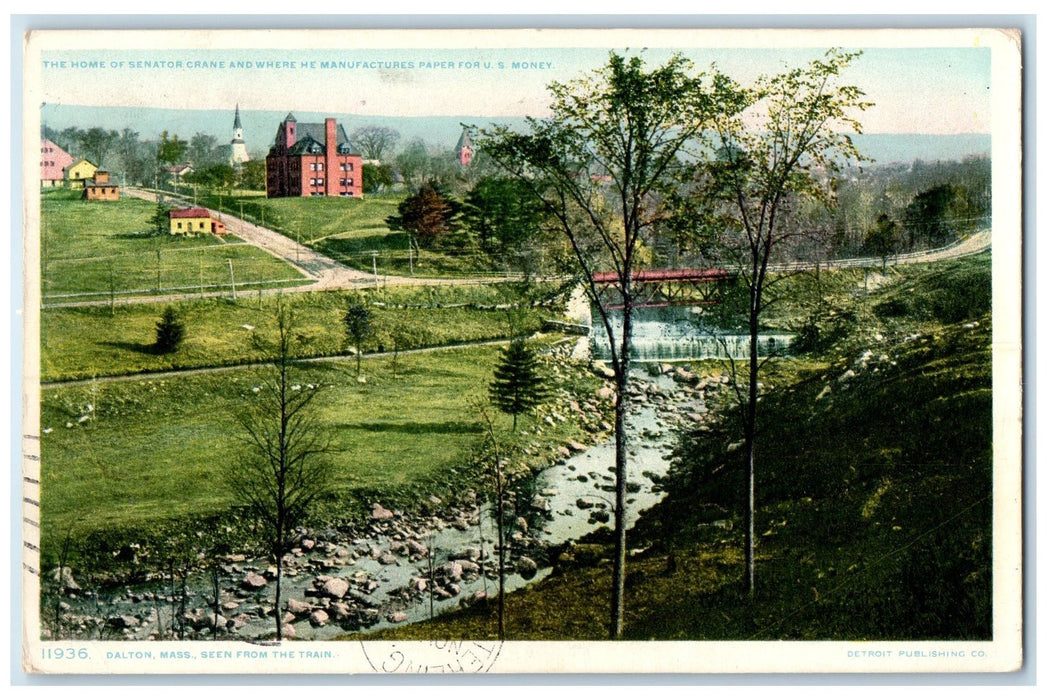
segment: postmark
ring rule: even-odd
[[[431,641],[414,643],[373,641],[364,641],[360,643],[371,669],[377,673],[390,674],[477,674],[491,671],[497,660],[504,643],[500,641]]]

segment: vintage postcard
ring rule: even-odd
[[[910,30],[501,30],[37,31],[24,36],[24,174],[23,665],[27,672],[57,674],[177,674],[1007,672],[1022,668],[1021,36],[1018,31],[973,28]]]

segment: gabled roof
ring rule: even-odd
[[[210,213],[208,209],[204,208],[187,208],[189,209],[173,210],[168,213],[169,218],[173,219],[178,218],[210,218]]]
[[[460,151],[464,148],[474,149],[474,147],[470,137],[467,129],[463,129],[463,131],[459,139],[455,148],[456,151]]]
[[[297,123],[292,113],[288,115],[277,130],[274,145],[280,148],[284,138],[284,125],[288,122],[295,122],[295,143],[289,151],[294,154],[308,153],[302,143],[307,141],[318,144],[321,148],[321,152],[326,150],[326,123]],[[336,123],[335,134],[336,141],[335,146],[340,153],[352,153],[351,144],[346,131],[340,123]]]
[[[83,163],[85,163],[89,165],[97,170],[99,166],[97,166],[90,161],[85,158],[80,158],[72,163],[65,167],[64,170],[68,170]]]

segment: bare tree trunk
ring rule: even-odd
[[[505,561],[506,557],[504,531],[504,486],[500,456],[496,450],[495,458],[496,484],[496,521],[498,548],[498,563],[499,583],[498,606],[498,635],[500,640],[505,640]]]
[[[621,348],[615,380],[616,386],[615,419],[615,548],[613,564],[610,639],[620,639],[623,633],[625,593],[627,540],[626,533],[627,435],[626,421],[629,398],[627,392],[629,378],[632,305],[628,290],[623,289],[623,320]]]

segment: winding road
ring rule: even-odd
[[[306,276],[310,281],[302,285],[261,291],[265,294],[363,288],[389,285],[406,286],[429,286],[504,281],[505,277],[459,278],[428,278],[378,275],[351,268],[280,233],[227,213],[208,209],[211,215],[225,224],[228,232],[283,261]],[[891,265],[934,262],[976,254],[991,247],[991,229],[983,229],[958,242],[942,248],[914,253],[892,256],[887,260]],[[875,267],[882,263],[878,256],[818,262],[803,262],[772,265],[770,269],[776,272],[823,268]],[[229,294],[227,290],[209,292],[193,292],[173,294],[123,297],[112,301],[116,304],[162,303],[202,297],[219,297]],[[90,300],[43,304],[45,308],[103,306],[111,304],[110,300]],[[153,202],[158,200],[155,192],[128,186],[125,190],[127,195]],[[182,199],[181,204],[190,205]]]

